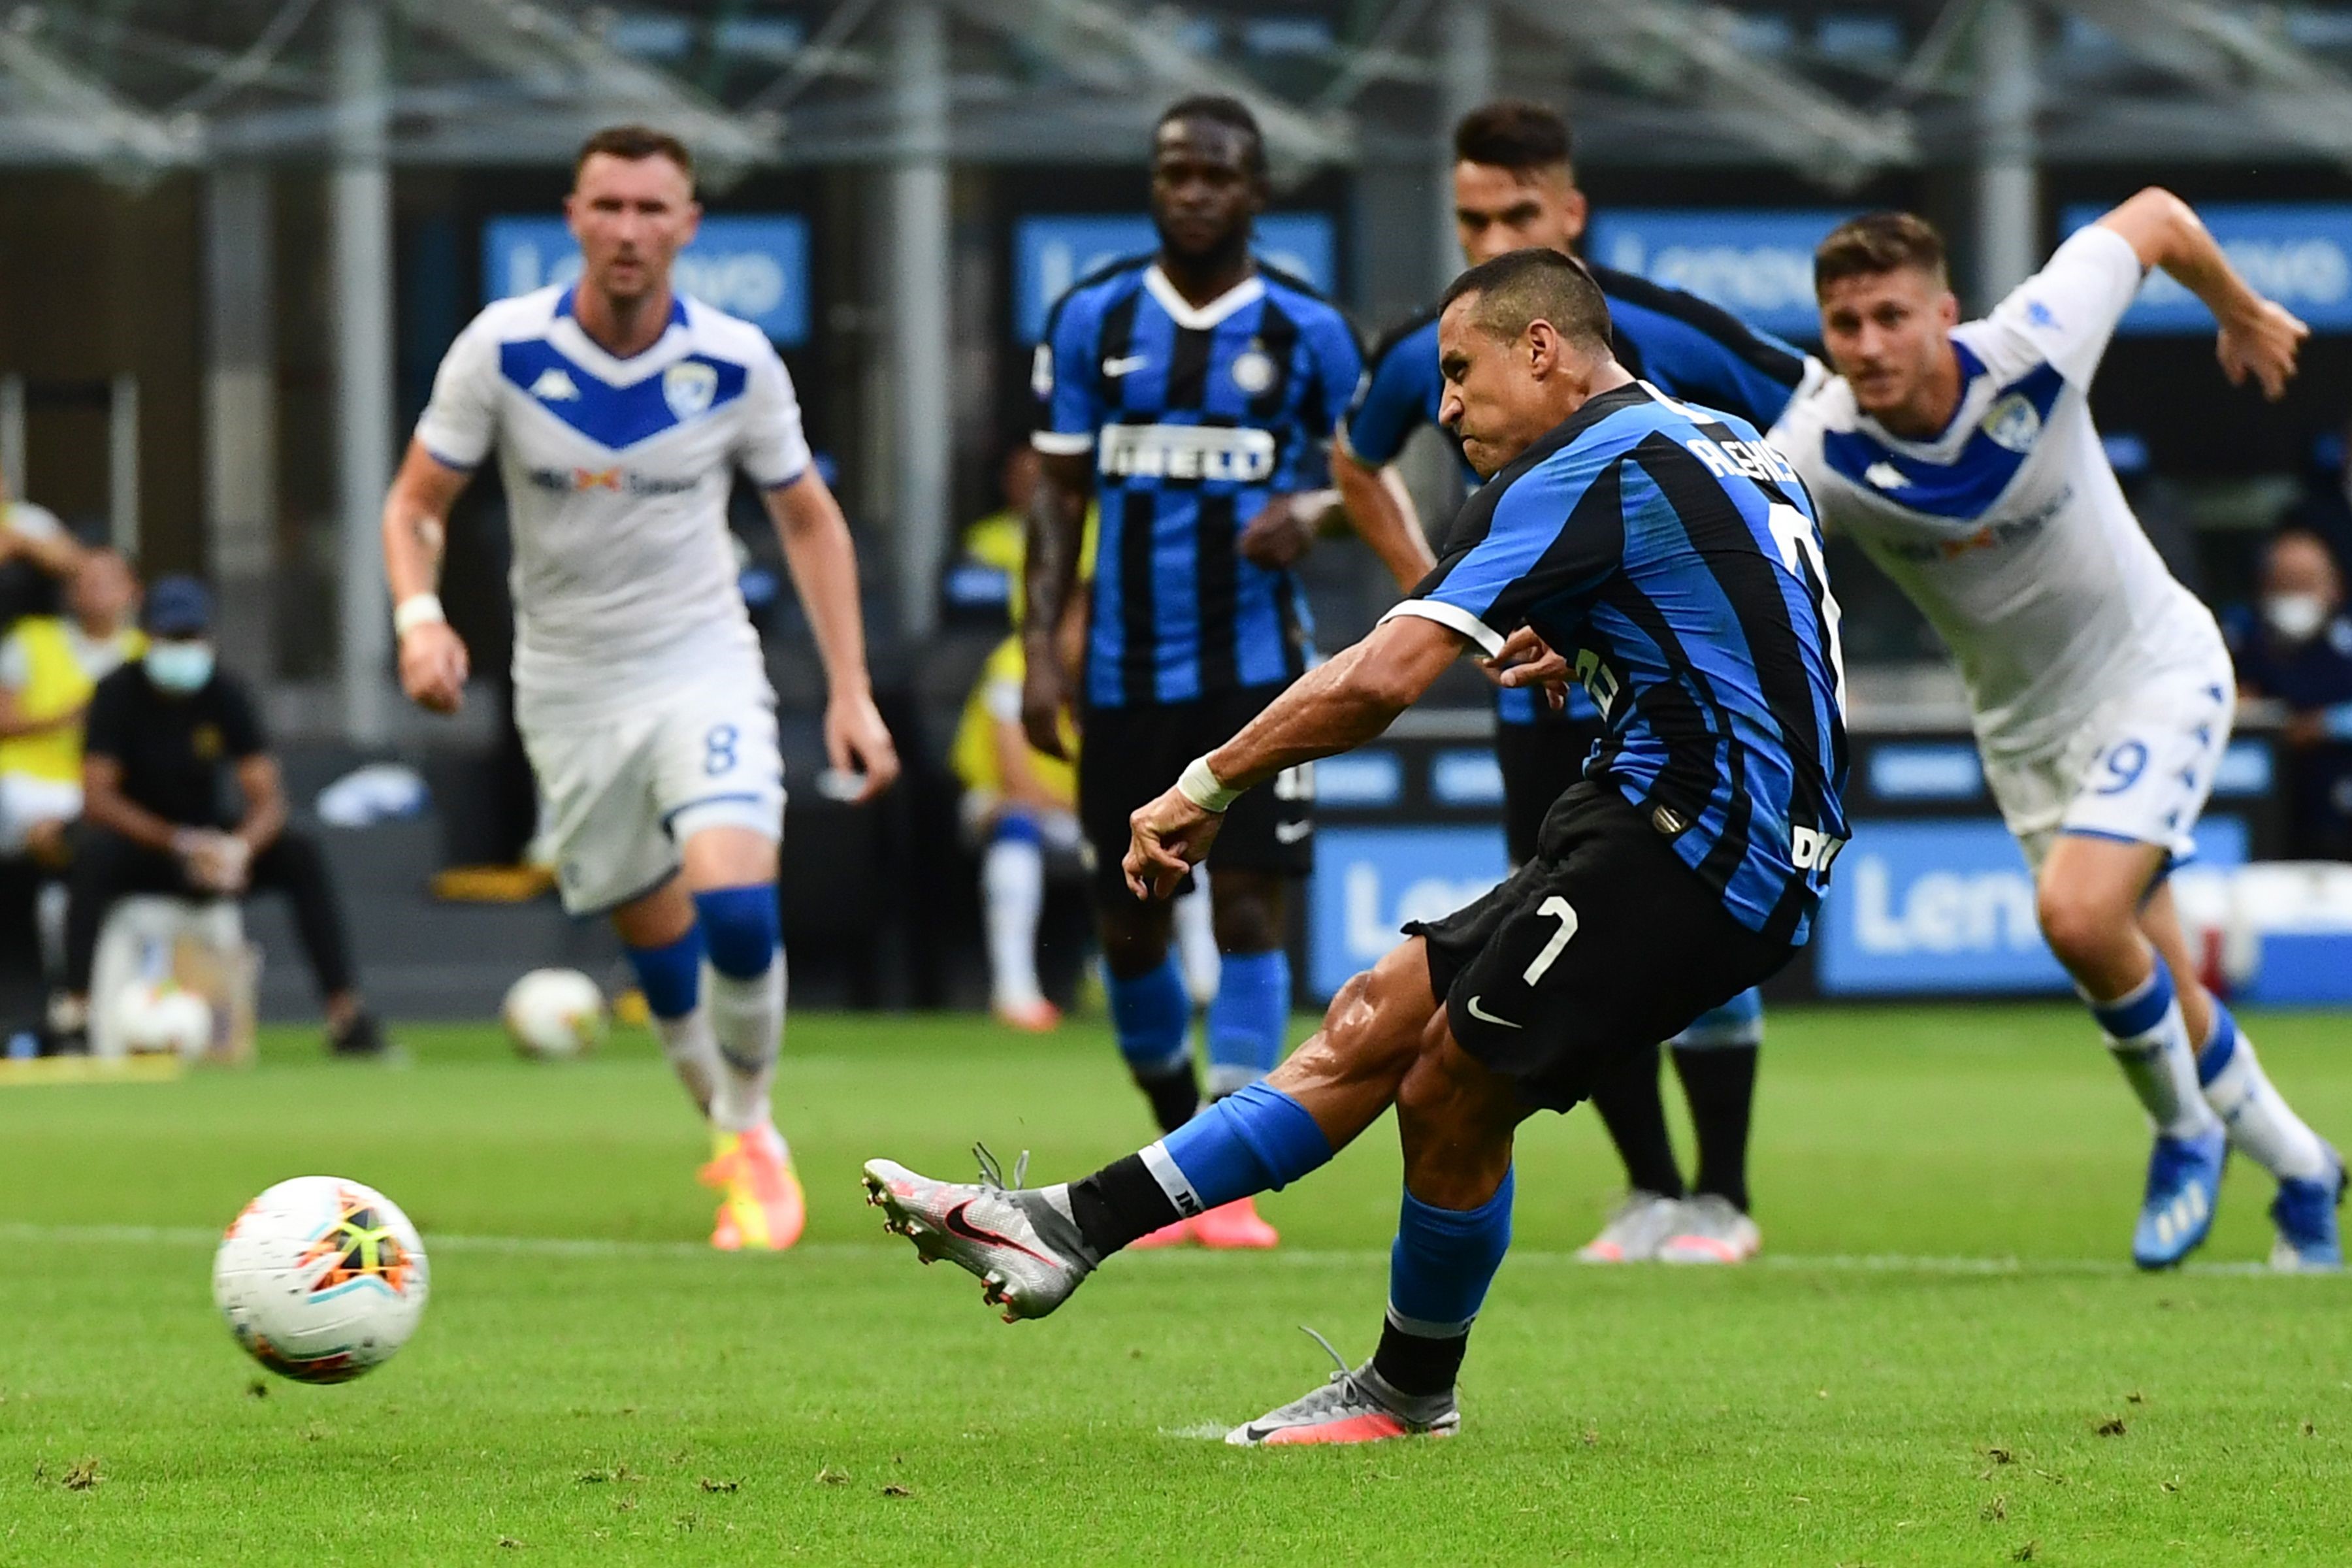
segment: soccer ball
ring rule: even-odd
[[[520,1054],[536,1059],[564,1059],[593,1050],[605,1037],[607,1020],[604,996],[593,980],[575,969],[538,969],[524,974],[509,988],[502,1006],[502,1022]]]
[[[329,1384],[351,1381],[392,1357],[413,1335],[430,1288],[427,1258],[415,1229],[396,1205],[371,1187],[335,1176],[304,1176],[279,1183],[255,1198],[231,1224],[215,1256],[214,1298],[239,1344],[267,1369],[298,1382]]]
[[[213,1040],[213,1009],[205,998],[168,980],[136,982],[117,994],[114,1005],[121,1037],[126,1048],[135,1054],[176,1054],[186,1058],[203,1054]]]

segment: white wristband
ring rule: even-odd
[[[1222,815],[1244,791],[1226,787],[1216,776],[1205,754],[1195,759],[1185,767],[1176,784],[1177,792],[1201,809]]]
[[[402,600],[394,608],[393,617],[396,638],[404,637],[418,626],[434,623],[446,623],[446,616],[441,602],[434,593],[419,593]]]

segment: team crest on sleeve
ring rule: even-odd
[[[1235,386],[1244,394],[1255,396],[1266,391],[1273,384],[1276,374],[1276,364],[1254,339],[1252,342],[1234,362],[1230,373]]]
[[[2022,393],[2012,393],[1997,401],[1985,415],[1980,426],[1988,437],[2000,447],[2021,456],[2031,450],[2042,428],[2042,416],[2030,399]]]
[[[718,374],[715,366],[698,361],[685,361],[669,367],[664,372],[662,388],[664,398],[674,416],[682,420],[692,418],[706,411],[712,405],[718,387]]]

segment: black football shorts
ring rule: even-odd
[[[1089,709],[1084,712],[1077,778],[1079,817],[1093,858],[1093,882],[1098,900],[1118,904],[1133,903],[1121,868],[1129,845],[1131,813],[1171,788],[1187,763],[1223,744],[1276,698],[1287,685],[1271,685],[1229,691],[1190,702]],[[1312,869],[1312,768],[1302,766],[1243,794],[1229,809],[1206,862],[1212,873],[1222,867],[1302,878]]]
[[[1408,924],[1405,931],[1424,938],[1433,994],[1445,1005],[1451,1032],[1468,1055],[1516,1081],[1528,1106],[1564,1110],[1589,1096],[1593,1081],[1629,1055],[1675,1036],[1697,1017],[1778,972],[1796,949],[1768,941],[1739,923],[1675,852],[1653,820],[1607,784],[1581,781],[1563,794],[1544,820],[1536,856],[1479,900],[1438,921]]]

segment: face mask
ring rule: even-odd
[[[2273,631],[2289,642],[2300,643],[2310,639],[2324,626],[2329,616],[2329,606],[2324,597],[2311,594],[2274,594],[2264,597],[2261,604],[2263,618]]]
[[[206,643],[157,641],[150,647],[143,662],[150,681],[161,690],[182,695],[195,692],[208,683],[214,669],[215,657],[213,648]]]

